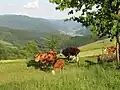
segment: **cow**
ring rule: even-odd
[[[46,61],[48,58],[47,54],[48,55],[47,53],[43,53],[41,54],[39,53],[34,55],[35,59],[36,62],[40,62],[41,67],[44,68],[42,67],[46,68],[47,64],[46,66]]]
[[[98,55],[97,58],[98,63],[105,62],[114,62],[116,59],[116,55],[112,54],[109,55],[105,54],[103,55]]]
[[[64,60],[62,59],[57,59],[56,56],[53,55],[53,53],[45,53],[41,54],[34,55],[36,56],[35,59],[36,62],[40,61],[40,65],[44,68],[47,68],[48,65],[52,66],[52,74],[55,75],[55,73],[56,69],[60,69],[60,71],[63,69],[64,65]]]
[[[47,56],[47,59],[49,63],[53,63],[57,58],[55,51],[52,49],[51,48]]]
[[[109,54],[114,54],[116,50],[116,47],[112,46],[108,47],[107,47],[103,50]]]
[[[74,60],[75,58],[77,62],[79,65],[79,56],[80,50],[76,47],[69,47],[67,48],[66,48],[62,50],[61,49],[61,54],[62,54],[66,57],[69,62],[70,60],[70,56],[75,56]]]
[[[52,74],[55,75],[55,73],[56,69],[60,69],[60,71],[63,70],[64,66],[64,60],[62,59],[56,59],[52,65],[53,71],[52,69]]]
[[[36,54],[35,57],[35,61],[38,62],[40,61],[40,65],[46,67],[47,67],[48,64],[53,64],[57,57],[56,58],[56,54],[54,50],[50,50],[48,53]]]

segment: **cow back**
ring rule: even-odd
[[[63,49],[62,54],[66,56],[71,55],[77,55],[80,51],[78,48],[74,47],[69,47],[65,49]]]

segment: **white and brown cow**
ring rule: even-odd
[[[73,60],[74,58],[77,62],[78,64],[79,60],[79,56],[80,50],[76,47],[69,47],[67,48],[66,48],[62,50],[61,51],[60,55],[62,56],[63,55],[68,59],[66,60],[70,61],[70,57],[73,56],[74,57]]]

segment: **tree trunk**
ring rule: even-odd
[[[116,39],[116,49],[117,47],[116,54],[117,61],[119,64],[120,60],[120,45],[119,36],[117,34]]]

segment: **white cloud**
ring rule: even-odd
[[[36,9],[34,8],[39,8],[39,0],[33,0],[33,2],[29,2],[28,4],[24,5],[24,8],[31,9],[31,8]]]

